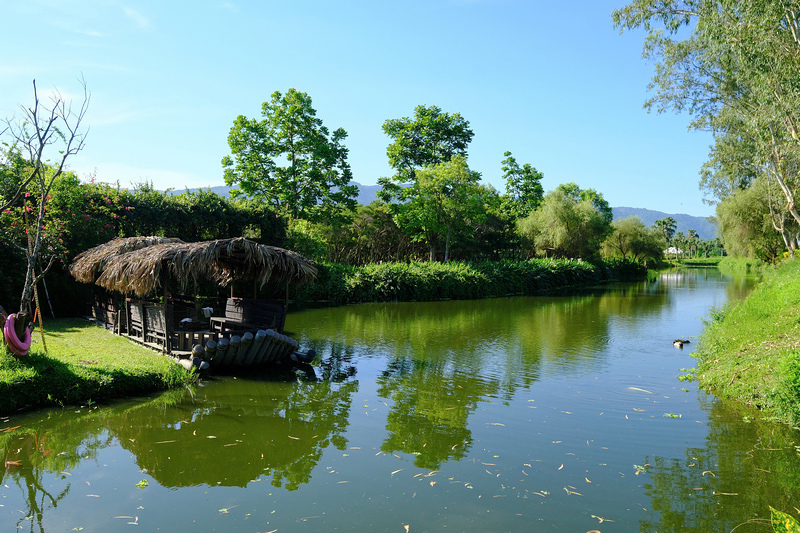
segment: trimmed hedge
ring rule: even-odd
[[[566,288],[584,287],[611,281],[642,280],[646,278],[647,272],[644,266],[632,261],[614,260],[591,263],[582,260],[534,259],[517,262],[508,260],[498,261],[440,263],[436,262],[380,263],[356,267],[330,263],[317,264],[319,275],[316,283],[303,287],[296,296],[296,301],[303,303],[326,303],[331,306],[365,302],[456,300],[548,293]]]

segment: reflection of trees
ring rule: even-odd
[[[394,361],[379,379],[379,396],[393,399],[394,403],[388,416],[387,427],[389,435],[381,448],[386,453],[397,451],[416,455],[415,465],[422,468],[437,469],[441,462],[451,459],[459,459],[464,456],[471,440],[471,433],[467,427],[467,419],[470,412],[474,410],[478,402],[487,395],[496,393],[498,386],[497,380],[485,380],[443,361],[423,361],[416,359],[401,358]]]
[[[250,380],[240,378],[228,383],[206,383],[170,405],[148,404],[107,418],[105,422],[122,446],[136,455],[138,464],[164,486],[177,487],[205,484],[243,487],[263,474],[272,478],[272,485],[293,490],[307,482],[324,449],[332,444],[343,450],[346,446],[345,433],[353,394],[357,390],[358,382],[348,379],[355,371],[348,372],[334,356],[322,365],[329,373],[321,379],[291,380]]]
[[[739,411],[732,405],[717,400],[710,409],[709,431],[706,448],[688,449],[683,459],[671,459],[660,457],[646,458],[650,481],[644,488],[652,500],[652,509],[658,513],[657,520],[641,522],[641,531],[672,531],[691,532],[730,531],[749,520],[769,518],[769,506],[789,512],[796,508],[800,489],[800,459],[794,447],[798,434],[793,428],[755,420],[748,424],[742,422],[742,416],[749,414],[746,410]]]
[[[58,504],[70,491],[70,484],[66,481],[63,488],[52,489],[53,482],[45,482],[45,474],[66,471],[75,467],[82,459],[96,456],[97,450],[106,445],[108,440],[95,425],[87,424],[88,432],[75,432],[58,423],[63,421],[61,416],[54,416],[43,421],[35,431],[20,428],[8,430],[0,434],[0,448],[3,458],[4,468],[0,477],[0,481],[7,487],[13,484],[19,488],[28,511],[17,522],[17,530],[23,529],[23,521],[30,521],[31,533],[38,525],[38,531],[44,532],[43,520],[45,511],[49,507],[55,508]],[[67,476],[61,475],[59,479],[64,481]]]

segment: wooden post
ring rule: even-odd
[[[286,316],[288,312],[289,294],[289,281],[287,278],[285,288],[285,292],[284,311],[281,320],[280,328],[280,332],[283,332],[285,324]]]
[[[173,324],[173,307],[170,299],[170,295],[168,287],[168,279],[169,279],[167,263],[163,260],[162,265],[162,280],[164,291],[163,301],[165,317],[165,330],[164,349],[168,355],[171,353],[171,337],[174,329]]]

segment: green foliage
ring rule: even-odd
[[[649,261],[654,262],[661,259],[666,246],[666,242],[661,231],[657,229],[648,229],[638,217],[634,216],[613,221],[611,233],[607,236],[602,245],[603,257],[613,257],[630,258],[645,262]]]
[[[502,162],[503,177],[506,182],[506,188],[507,210],[512,219],[526,216],[540,205],[544,196],[544,191],[541,181],[545,176],[529,163],[525,163],[521,168],[509,150],[504,153],[505,158]]]
[[[455,155],[449,161],[429,166],[416,172],[416,182],[403,190],[400,196],[401,204],[396,207],[396,220],[405,233],[414,240],[426,242],[430,250],[430,260],[435,260],[437,247],[444,245],[444,262],[448,261],[451,242],[459,237],[467,237],[473,228],[486,220],[485,206],[489,200],[484,197],[491,195],[493,191],[479,185],[480,175],[470,171],[463,156]]]
[[[582,196],[580,189],[574,188],[568,183],[547,194],[541,206],[525,218],[518,221],[517,225],[519,234],[534,245],[537,255],[549,257],[570,258],[594,258],[599,255],[600,245],[610,230],[610,219],[596,208],[597,198],[590,189],[588,196]]]
[[[771,514],[771,524],[775,533],[800,533],[800,522],[789,514],[777,510],[770,506]]]
[[[397,173],[392,179],[395,185],[402,183],[412,183],[415,179],[416,170],[441,163],[449,162],[453,156],[460,155],[466,159],[468,146],[472,139],[473,133],[469,126],[469,122],[458,113],[453,114],[442,111],[439,107],[419,105],[415,109],[413,118],[406,117],[386,120],[383,125],[383,132],[394,141],[387,147],[388,162]],[[385,196],[400,190],[390,186],[391,180],[382,179]]]
[[[800,185],[800,136],[797,129],[800,94],[797,73],[800,66],[798,2],[777,2],[769,0],[748,0],[737,2],[718,0],[635,0],[612,14],[615,24],[622,29],[642,28],[646,31],[645,56],[657,60],[652,86],[655,95],[645,105],[661,110],[689,111],[693,117],[692,128],[713,132],[715,141],[709,159],[702,170],[701,188],[721,202],[718,211],[726,247],[730,253],[773,259],[781,245],[774,237],[775,229],[783,238],[784,244],[794,249],[800,216],[795,206]],[[768,195],[747,192],[758,186],[759,180],[772,183],[775,191]]]
[[[727,252],[731,255],[749,258],[755,258],[765,261],[774,261],[784,247],[784,243],[773,225],[773,211],[769,199],[769,185],[766,179],[757,179],[746,189],[736,191],[723,200],[717,207],[717,217],[719,224],[719,230]],[[792,228],[792,242],[796,242],[797,235],[796,224],[783,224]]]
[[[528,261],[512,261],[452,262],[444,264],[434,262],[384,263],[353,267],[328,263],[318,264],[319,272],[317,283],[302,288],[297,300],[308,302],[325,302],[329,305],[382,301],[430,301],[444,299],[473,299],[514,295],[529,295],[547,293],[570,287],[584,287],[608,281],[642,279],[646,272],[643,266],[631,261],[616,260],[593,263],[578,260],[536,259]]]
[[[334,224],[344,222],[344,213],[355,208],[356,187],[350,184],[352,174],[347,160],[348,149],[342,144],[347,135],[341,127],[331,133],[316,116],[310,96],[291,88],[284,95],[277,91],[272,94],[270,101],[262,104],[262,121],[240,116],[234,121],[228,139],[232,155],[223,158],[224,177],[227,185],[238,185],[243,193],[267,203],[287,217]],[[287,161],[287,165],[279,166],[280,159]]]

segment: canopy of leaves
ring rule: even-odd
[[[389,163],[396,173],[391,179],[381,178],[381,184],[384,188],[384,196],[396,194],[399,190],[399,184],[414,182],[416,170],[433,165],[450,161],[453,156],[458,155],[467,158],[467,148],[473,137],[473,132],[469,126],[469,122],[458,113],[453,114],[442,111],[439,107],[419,105],[415,108],[413,118],[406,117],[386,120],[383,125],[383,130],[393,141],[387,148]]]
[[[518,230],[523,237],[532,242],[537,254],[548,257],[571,258],[592,258],[598,255],[602,241],[610,230],[610,221],[597,208],[590,197],[580,199],[580,195],[570,194],[571,187],[560,187],[546,195],[541,206],[525,218],[518,221]]]
[[[228,139],[232,155],[223,158],[224,176],[227,185],[238,185],[240,191],[249,196],[268,202],[278,211],[293,219],[324,220],[332,224],[345,220],[347,211],[354,209],[356,204],[357,187],[350,184],[352,173],[347,159],[348,151],[343,142],[347,135],[341,127],[331,133],[316,116],[310,96],[290,88],[285,95],[277,91],[272,94],[270,101],[262,104],[262,120],[252,119],[240,115],[233,123]]]

